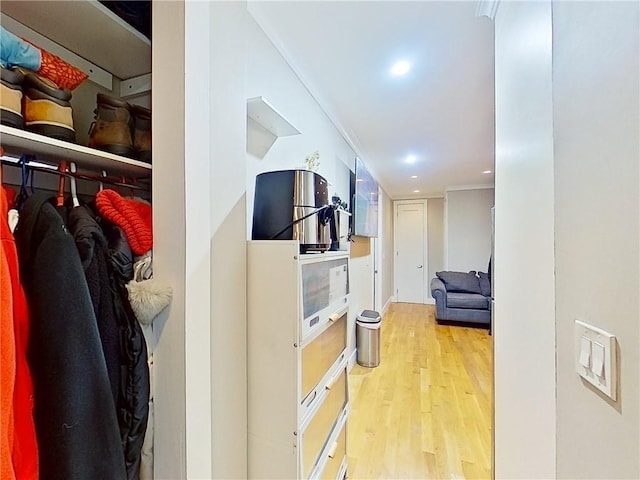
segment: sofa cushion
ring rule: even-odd
[[[450,308],[482,309],[488,309],[489,305],[489,301],[488,298],[480,294],[460,293],[447,293],[447,307]]]
[[[487,297],[491,297],[491,283],[490,278],[488,273],[482,272],[478,272],[480,286],[481,288],[481,294]]]
[[[446,271],[442,271],[440,272],[436,272],[437,277],[441,279],[445,285],[447,292],[456,292],[481,294],[482,292],[480,285],[479,280],[474,271],[466,273],[462,272]]]

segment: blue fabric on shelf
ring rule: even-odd
[[[41,63],[41,53],[39,49],[31,45],[5,29],[4,27],[0,27],[0,65],[5,68],[11,68],[15,66],[19,66],[31,70],[36,71],[40,69]]]

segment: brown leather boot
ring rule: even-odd
[[[73,121],[72,108],[70,103],[71,91],[64,89],[59,89],[53,82],[34,73],[30,72],[25,74],[24,81],[24,95],[23,99],[24,105],[23,111],[26,129],[42,135],[75,143],[75,131],[73,127]]]
[[[24,126],[24,119],[22,113],[22,100],[23,96],[22,89],[22,85],[24,78],[23,74],[17,70],[12,70],[1,68],[0,79],[0,124],[22,129]]]
[[[151,164],[151,110],[138,105],[132,105],[132,113],[134,121],[134,137],[133,142],[136,153],[136,157],[140,160]]]
[[[130,104],[123,100],[100,93],[97,93],[97,107],[95,111],[95,122],[92,124],[88,146],[115,154],[133,158],[134,154],[131,130],[132,123],[131,108]]]

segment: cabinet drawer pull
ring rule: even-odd
[[[338,445],[338,441],[334,441],[329,452],[328,453],[328,457],[332,459],[334,458]]]
[[[308,402],[307,400],[305,406],[307,407],[313,402],[317,395],[317,391],[315,389],[309,396]]]
[[[337,372],[335,376],[334,376],[329,380],[325,386],[326,391],[327,390],[331,390],[331,389],[335,384],[340,377],[343,372],[343,369]]]
[[[335,312],[331,315],[329,317],[329,321],[333,323],[340,319],[348,310],[348,308],[344,308],[339,311]]]

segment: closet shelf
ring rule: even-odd
[[[96,0],[54,1],[46,1],[2,0],[2,13],[46,37],[52,41],[63,46],[70,51],[105,70],[120,79],[127,79],[151,73],[151,42],[144,36]]]
[[[80,145],[51,138],[30,132],[6,126],[0,124],[0,143],[7,153],[14,156],[19,156],[25,153],[36,155],[37,160],[50,163],[57,163],[61,161],[76,162],[78,167],[98,172],[103,169],[110,175],[147,176],[151,174],[151,165],[143,162]]]

